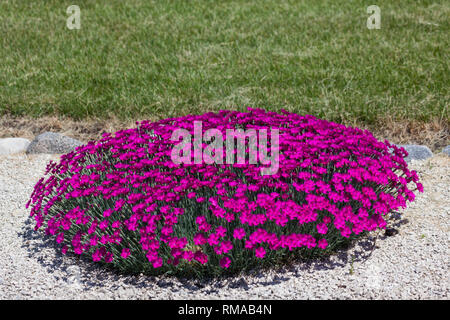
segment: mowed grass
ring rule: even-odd
[[[245,110],[248,105],[277,111],[283,108],[301,114],[310,114],[334,121],[345,123],[377,124],[384,119],[449,122],[449,79],[450,1],[376,1],[381,10],[381,30],[368,30],[365,24],[369,15],[365,9],[375,1],[319,0],[301,1],[270,0],[262,1],[198,1],[94,0],[60,1],[2,0],[0,6],[0,115],[34,116],[59,115],[77,119],[117,117],[121,119],[162,118],[225,109]],[[76,3],[81,9],[81,30],[70,30],[66,27],[67,7]]]

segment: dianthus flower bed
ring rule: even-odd
[[[123,272],[131,272],[208,275],[237,272],[261,265],[270,265],[301,256],[305,257],[331,253],[342,244],[365,233],[385,226],[390,213],[414,199],[414,190],[423,191],[416,172],[408,170],[405,160],[406,151],[388,143],[377,141],[370,132],[318,119],[312,116],[302,116],[284,111],[280,114],[250,108],[247,112],[225,111],[167,119],[153,123],[146,121],[139,123],[137,128],[119,131],[114,134],[104,134],[100,141],[89,143],[62,157],[59,163],[49,162],[45,177],[38,181],[27,205],[36,222],[36,230],[43,227],[47,235],[53,236],[64,251],[86,256],[94,261],[107,264]],[[171,158],[172,149],[178,142],[171,139],[174,130],[182,128],[193,134],[195,121],[201,121],[203,132],[214,127],[225,134],[226,129],[264,129],[277,128],[279,132],[279,169],[274,175],[261,175],[262,164],[238,164],[174,163]]]

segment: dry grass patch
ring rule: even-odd
[[[48,116],[37,118],[9,116],[3,116],[0,120],[0,138],[11,137],[21,137],[32,139],[37,135],[46,131],[56,132],[84,141],[94,140],[99,139],[104,132],[114,132],[121,129],[125,129],[135,127],[135,121],[123,120],[113,117],[106,119],[97,119],[75,120],[67,118],[52,116]],[[410,143],[427,145],[435,152],[440,152],[443,147],[450,144],[450,126],[448,122],[436,120],[429,122],[421,122],[413,120],[394,120],[392,118],[380,120],[377,125],[368,125],[356,122],[346,123],[346,125],[357,126],[364,129],[370,129],[378,139],[387,139],[393,143],[402,144],[406,144]],[[153,121],[159,120],[155,116]]]

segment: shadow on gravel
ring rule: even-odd
[[[23,240],[22,248],[26,249],[29,257],[35,259],[46,269],[49,274],[53,274],[58,279],[69,282],[71,268],[79,268],[79,281],[84,291],[94,288],[104,288],[110,290],[120,286],[131,286],[135,288],[144,288],[168,290],[174,292],[178,291],[181,287],[191,292],[216,293],[218,289],[225,287],[232,289],[238,288],[244,290],[248,290],[254,286],[262,287],[276,285],[289,280],[293,276],[301,276],[303,272],[309,273],[314,271],[327,270],[344,267],[350,263],[359,262],[363,263],[368,260],[376,247],[376,241],[386,239],[386,235],[376,234],[369,235],[354,242],[348,247],[340,250],[335,254],[315,260],[300,261],[268,271],[264,270],[253,270],[238,276],[204,280],[179,278],[165,276],[123,275],[95,264],[86,257],[73,254],[62,255],[58,244],[49,236],[44,235],[42,231],[35,231],[33,218],[28,218],[25,223],[23,231],[18,234]],[[398,227],[409,222],[405,219],[396,219],[391,226]]]

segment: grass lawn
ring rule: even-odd
[[[247,106],[278,110],[282,108],[302,114],[307,113],[338,122],[376,125],[388,119],[396,121],[438,122],[449,124],[449,83],[450,1],[351,1],[347,0],[325,1],[316,0],[302,1],[269,0],[263,1],[198,1],[94,0],[62,1],[2,0],[0,6],[0,116],[63,116],[73,119],[107,118],[114,117],[125,120],[166,117],[224,109],[245,110]],[[69,30],[66,26],[66,7],[76,3],[81,9],[81,30]],[[366,7],[375,3],[381,8],[381,30],[368,30]]]

